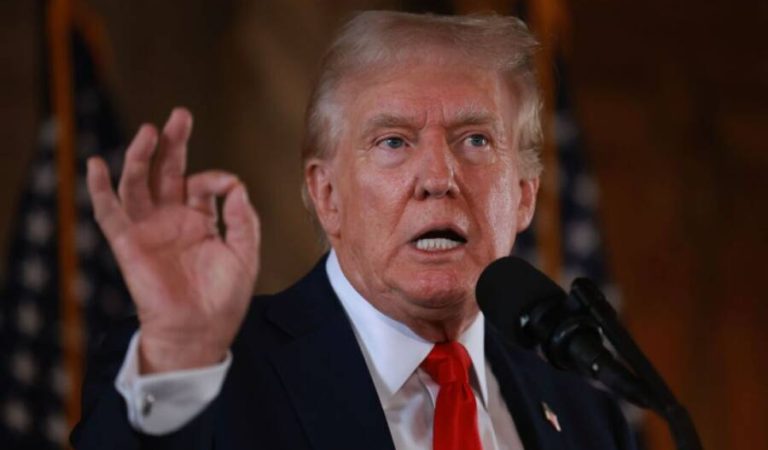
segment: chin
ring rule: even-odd
[[[473,298],[471,283],[451,271],[430,270],[417,273],[412,273],[402,285],[402,290],[410,300],[422,307],[430,309],[441,309],[459,306]]]

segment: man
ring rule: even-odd
[[[89,160],[89,187],[97,219],[112,246],[137,307],[138,322],[116,331],[89,372],[84,391],[83,418],[71,437],[76,448],[359,449],[612,449],[633,447],[614,403],[574,377],[551,370],[534,355],[505,345],[479,312],[473,290],[482,268],[511,251],[516,235],[531,223],[538,186],[539,102],[531,62],[536,43],[519,20],[494,16],[455,18],[372,11],[352,18],[331,46],[309,106],[304,150],[305,197],[332,249],[310,274],[282,294],[249,299],[259,268],[259,222],[241,183],[231,174],[212,171],[185,176],[186,145],[193,120],[187,110],[175,109],[160,135],[149,125],[142,126],[128,150],[117,194],[113,192],[104,162]],[[224,237],[218,233],[215,197],[223,197]]]

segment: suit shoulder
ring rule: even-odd
[[[519,353],[517,357],[521,368],[527,372],[527,376],[537,380],[541,383],[545,383],[548,389],[569,400],[567,404],[580,405],[586,403],[595,404],[595,402],[603,408],[608,408],[611,413],[615,412],[616,399],[612,395],[600,388],[589,379],[579,374],[558,369],[547,362],[535,352],[517,349],[514,353]]]
[[[611,394],[599,388],[590,380],[578,374],[556,368],[548,363],[537,353],[517,347],[507,346],[507,350],[514,369],[524,381],[525,385],[536,388],[541,400],[558,413],[564,426],[579,430],[585,436],[589,436],[596,448],[635,449],[635,442],[616,398]],[[600,441],[605,445],[595,445]]]

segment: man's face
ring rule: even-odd
[[[340,92],[344,120],[333,156],[329,161],[314,161],[308,165],[307,179],[321,223],[338,255],[343,271],[357,290],[380,311],[407,324],[413,321],[436,322],[474,316],[477,310],[473,289],[482,269],[492,261],[510,253],[516,234],[530,224],[538,181],[521,179],[515,122],[518,105],[510,87],[494,72],[468,67],[422,64],[365,75],[349,80]]]

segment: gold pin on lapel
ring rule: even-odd
[[[547,403],[541,402],[545,418],[552,426],[557,432],[561,432],[562,430],[557,416],[552,410]]]

